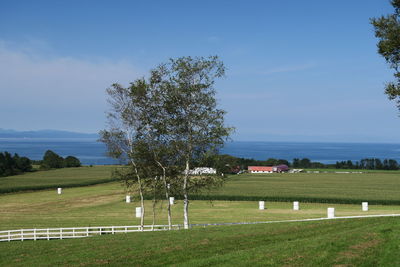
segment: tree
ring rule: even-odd
[[[188,57],[183,57],[176,59],[171,59],[167,64],[162,64],[152,71],[152,83],[160,90],[163,107],[163,127],[168,131],[168,138],[172,143],[175,148],[176,153],[183,169],[182,186],[182,190],[184,201],[184,227],[186,230],[189,226],[189,192],[192,190],[197,190],[202,187],[206,187],[217,181],[207,177],[192,179],[190,171],[192,162],[208,153],[216,152],[228,137],[232,129],[224,125],[224,119],[225,111],[217,108],[217,102],[215,98],[216,91],[214,90],[215,79],[223,77],[225,73],[225,68],[223,64],[216,56],[206,58],[200,57],[196,58]]]
[[[61,168],[64,166],[64,159],[60,156],[54,152],[50,150],[47,150],[44,155],[41,163],[41,167],[42,169]]]
[[[383,16],[379,18],[372,18],[371,22],[375,29],[375,35],[379,40],[377,45],[378,49],[378,53],[382,55],[391,68],[394,69],[394,73],[395,81],[387,83],[385,87],[385,92],[388,96],[390,100],[395,100],[398,108],[400,109],[400,0],[392,0],[391,3],[394,8],[394,13],[389,15]]]
[[[64,160],[64,166],[67,167],[80,167],[81,165],[81,163],[79,159],[73,156],[67,156]]]
[[[125,88],[118,84],[114,84],[107,89],[108,101],[110,105],[110,109],[107,114],[109,128],[100,132],[100,140],[106,144],[110,156],[128,164],[128,168],[116,174],[126,181],[126,185],[130,186],[132,182],[136,182],[138,187],[142,211],[141,216],[141,225],[143,228],[145,211],[144,202],[144,186],[143,175],[146,175],[146,161],[149,153],[142,153],[145,146],[143,142],[144,129],[146,129],[144,119],[146,110],[144,106],[146,102],[146,94],[148,90],[148,85],[144,79],[138,79],[127,88]]]

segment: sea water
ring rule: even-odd
[[[400,144],[356,143],[296,142],[272,142],[234,141],[228,143],[221,149],[221,153],[246,158],[252,158],[260,160],[264,160],[271,158],[285,159],[291,161],[295,158],[308,158],[313,161],[318,161],[324,163],[334,163],[337,161],[348,160],[357,161],[364,158],[378,158],[383,159],[387,158],[394,159],[400,162]],[[90,138],[81,139],[75,138],[66,139],[54,138],[0,138],[0,152],[5,151],[12,153],[17,153],[21,156],[25,156],[34,160],[41,160],[46,150],[51,150],[64,157],[71,155],[79,158],[84,165],[93,165],[114,164],[119,162],[106,156],[106,148],[104,144],[96,141],[96,139]]]

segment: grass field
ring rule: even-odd
[[[254,200],[263,199],[281,201],[287,201],[300,200],[309,202],[348,203],[358,203],[362,201],[367,201],[378,204],[400,204],[400,174],[397,172],[383,172],[381,173],[364,173],[360,174],[356,173],[323,173],[273,174],[245,174],[229,176],[228,182],[223,187],[213,191],[207,196],[203,196],[203,198],[226,200]]]
[[[139,206],[139,202],[125,203],[125,191],[118,182],[104,184],[64,189],[62,195],[58,195],[55,190],[50,190],[31,192],[25,192],[0,195],[0,230],[7,230],[25,228],[88,226],[133,225],[139,224],[139,219],[134,217],[135,207]],[[252,221],[262,221],[326,217],[326,209],[333,204],[301,203],[301,211],[292,211],[292,202],[266,202],[266,210],[258,211],[258,201],[203,201],[193,200],[190,205],[191,223],[239,222]],[[370,211],[362,213],[360,203],[356,205],[338,204],[333,205],[336,209],[336,216],[396,213],[400,213],[400,206],[388,206],[378,205],[370,206]],[[157,207],[157,223],[166,225],[166,202],[160,202]],[[182,223],[182,201],[178,200],[172,211],[173,223]],[[151,208],[151,201],[146,201],[146,224],[151,224],[152,220]]]
[[[115,166],[96,166],[92,167],[68,168],[44,171],[37,171],[20,175],[5,177],[0,177],[0,193],[5,193],[28,190],[36,190],[60,187],[67,187],[87,185],[108,182],[112,180],[111,173]]]
[[[316,222],[234,226],[164,232],[154,232],[110,235],[79,239],[69,240],[11,242],[0,243],[0,266],[97,266],[101,265],[124,266],[163,266],[167,265],[182,266],[400,266],[399,240],[400,236],[400,218],[370,218],[368,219],[339,220]]]
[[[234,265],[247,266],[283,265],[290,266],[377,266],[396,266],[400,264],[399,240],[400,236],[400,218],[377,218],[260,225],[223,226],[177,231],[106,235],[82,239],[4,242],[0,243],[0,266],[76,266],[108,265],[149,266],[172,265],[183,266],[230,266]],[[337,216],[400,213],[400,205],[370,205],[370,211],[362,213],[360,203],[354,204],[300,203],[301,211],[293,211],[291,202],[266,202],[266,210],[258,210],[258,201],[243,201],[246,197],[277,198],[288,201],[291,197],[297,200],[306,197],[316,200],[339,199],[344,201],[361,199],[366,200],[374,199],[399,201],[399,176],[393,173],[343,174],[287,174],[243,175],[231,176],[225,186],[210,193],[222,199],[227,196],[235,196],[242,201],[221,201],[192,200],[190,206],[190,223],[245,222],[282,220],[326,217],[326,207],[335,207]],[[36,172],[29,174],[0,179],[0,190],[4,187],[14,189],[23,186],[50,186],[54,189],[0,194],[0,230],[32,228],[87,226],[138,225],[140,220],[134,217],[135,207],[140,205],[137,200],[129,204],[125,202],[125,189],[117,182],[109,182],[95,185],[65,188],[66,185],[101,181],[109,177],[113,167],[99,166]],[[172,209],[173,223],[182,223],[182,201],[178,200]],[[157,224],[166,224],[166,203],[161,201],[157,206]],[[146,224],[152,224],[151,201],[146,201]],[[64,186],[63,195],[58,195],[55,189],[59,186]]]

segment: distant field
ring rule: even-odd
[[[18,191],[43,189],[59,187],[68,187],[86,185],[112,181],[111,173],[115,166],[95,166],[93,167],[67,168],[52,170],[31,172],[33,173],[27,173],[20,175],[5,177],[0,177],[0,193],[6,193]]]
[[[0,195],[0,230],[7,230],[25,228],[88,226],[133,225],[139,225],[139,219],[135,217],[135,207],[140,206],[137,199],[131,204],[124,203],[126,193],[123,187],[117,182],[97,185],[64,189],[62,195],[57,195],[56,190],[48,190],[33,192],[25,192]],[[336,216],[377,214],[400,213],[400,206],[393,206],[371,205],[369,212],[362,212],[360,203],[356,205],[336,204],[300,203],[301,211],[292,211],[292,202],[266,202],[266,210],[258,210],[258,201],[204,201],[192,200],[190,206],[191,223],[207,223],[281,220],[326,217],[326,209],[331,206],[336,207]],[[182,201],[178,200],[172,209],[173,223],[183,223],[182,212],[183,208]],[[166,224],[166,201],[157,204],[156,223],[161,224]],[[152,224],[151,201],[146,201],[146,224]]]
[[[0,243],[0,266],[91,266],[105,265],[118,266],[164,266],[168,265],[181,266],[400,266],[400,258],[399,241],[400,235],[400,218],[370,218],[368,219],[338,220],[330,221],[298,223],[287,223],[264,225],[253,225],[214,227],[202,229],[109,235],[78,239],[43,241],[5,242]]]
[[[324,173],[274,174],[252,174],[230,175],[226,184],[222,187],[200,195],[192,195],[192,199],[203,200],[227,200],[250,201],[262,200],[279,201],[295,201],[323,203],[337,203],[358,204],[362,201],[368,201],[375,204],[383,204],[400,205],[400,172],[394,171],[382,171],[380,172],[354,173]],[[117,166],[96,166],[92,167],[68,168],[46,171],[41,171],[14,176],[0,178],[0,193],[51,188],[62,187],[69,187],[102,183],[111,181],[111,172]]]
[[[378,204],[400,204],[400,172],[387,172],[378,173],[343,173],[339,174],[335,173],[307,173],[291,174],[287,173],[281,174],[249,174],[233,175],[229,176],[226,184],[221,188],[211,191],[208,195],[195,197],[199,199],[240,200],[261,200],[290,201],[298,200],[310,202],[345,203],[358,203],[362,201],[367,201]]]

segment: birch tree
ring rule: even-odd
[[[152,72],[152,83],[157,85],[162,95],[162,108],[165,112],[162,121],[167,135],[171,144],[179,158],[179,162],[183,169],[182,182],[182,191],[184,202],[184,227],[186,230],[189,226],[189,194],[191,190],[195,190],[210,185],[216,179],[201,179],[202,177],[193,178],[190,171],[192,162],[206,153],[212,151],[217,151],[222,145],[233,129],[225,126],[224,117],[226,112],[224,110],[217,108],[216,93],[214,86],[216,79],[224,76],[225,72],[225,68],[222,62],[215,55],[207,58],[199,57],[195,58],[189,57],[183,57],[176,59],[172,59],[167,63],[161,65]]]
[[[145,212],[144,199],[144,179],[149,177],[143,177],[143,167],[141,170],[141,164],[146,159],[141,150],[142,144],[144,124],[143,118],[146,110],[146,103],[147,83],[143,78],[131,83],[131,87],[125,88],[118,84],[113,84],[107,91],[110,109],[107,113],[108,123],[108,129],[104,130],[100,132],[100,140],[106,144],[108,150],[108,154],[112,157],[120,160],[129,165],[129,169],[119,173],[119,174],[136,181],[140,199],[142,213],[140,223],[143,229]]]

